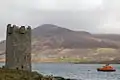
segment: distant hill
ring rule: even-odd
[[[84,31],[74,31],[69,29],[63,28],[59,26],[51,24],[44,24],[42,25],[37,27],[32,30],[32,60],[35,61],[39,61],[37,62],[43,61],[61,61],[61,58],[65,58],[63,59],[70,58],[74,61],[73,59],[75,58],[79,58],[81,62],[82,61],[86,61],[88,60],[95,61],[97,60],[98,62],[102,60],[101,59],[106,61],[108,60],[112,60],[112,61],[120,58],[118,55],[119,55],[120,39],[119,37],[120,35],[118,35],[112,34],[114,35],[108,34],[109,35],[103,34],[92,34],[88,32]],[[0,44],[0,52],[2,55],[5,51],[5,41],[2,41]],[[0,59],[3,59],[3,55],[1,58]],[[57,57],[57,60],[56,59]]]
[[[72,48],[92,48],[103,47],[101,48],[105,47],[108,48],[108,47],[112,48],[116,48],[119,47],[111,42],[108,42],[103,39],[95,37],[88,32],[82,31],[74,31],[64,28],[59,27],[55,25],[49,24],[45,24],[43,25],[38,27],[34,29],[33,30],[33,37],[42,38],[47,38],[45,39],[50,40],[48,41],[50,42],[45,44],[50,44],[50,48],[51,46],[56,48],[57,47]]]
[[[94,37],[102,39],[104,39],[116,41],[120,41],[120,34],[94,34]]]
[[[57,35],[55,36],[60,35],[61,35],[72,32],[74,31],[64,28],[51,24],[45,24],[40,26],[39,25],[36,29],[35,27],[32,32],[33,36],[38,36],[36,37],[42,36],[47,37]]]

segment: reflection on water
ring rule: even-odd
[[[43,74],[46,75],[63,76],[61,77],[70,78],[78,79],[87,80],[120,80],[120,66],[119,64],[115,64],[113,65],[116,69],[118,71],[114,72],[97,72],[96,68],[103,66],[102,64],[76,64],[60,63],[33,63],[32,65],[33,71],[38,71],[38,72]],[[0,64],[3,65],[3,63]]]

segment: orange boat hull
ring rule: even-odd
[[[117,70],[113,69],[110,69],[98,68],[97,71],[108,72],[115,72]]]

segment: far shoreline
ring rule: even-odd
[[[48,64],[108,64],[106,63],[77,63],[65,62],[32,62],[32,64],[40,64],[42,63],[45,64],[43,63]],[[120,63],[108,63],[111,64],[120,64]],[[5,64],[5,62],[0,62],[0,64]]]

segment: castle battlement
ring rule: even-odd
[[[28,27],[22,26],[21,27],[14,25],[8,24],[7,27],[7,33],[9,34],[16,33],[23,34],[31,32],[31,27],[29,25]]]
[[[14,25],[8,24],[7,26],[6,45],[6,68],[10,69],[14,69],[25,70],[31,71],[31,28],[29,25],[28,27],[22,26],[21,27]]]

